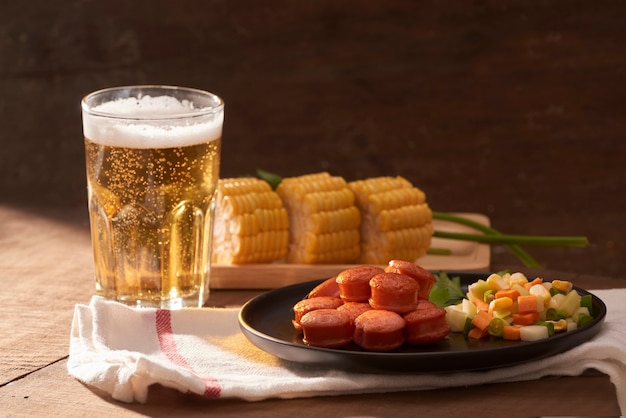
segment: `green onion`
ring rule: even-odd
[[[463,217],[443,212],[433,211],[433,219],[448,221],[466,225],[484,233],[485,234],[476,234],[460,233],[440,231],[434,231],[433,236],[443,238],[472,241],[490,244],[502,244],[507,246],[527,267],[535,268],[539,268],[542,266],[519,245],[545,246],[585,247],[588,243],[587,237],[556,236],[558,237],[535,236],[513,235],[503,234],[499,231],[493,228]]]
[[[427,254],[436,255],[451,255],[452,251],[450,249],[444,248],[435,248],[431,247],[427,249]]]
[[[565,319],[567,317],[565,313],[563,311],[555,309],[556,308],[549,308],[546,312],[546,319],[552,321],[557,321],[561,319]]]
[[[504,327],[510,324],[505,319],[501,318],[495,318],[490,321],[488,328],[488,331],[490,335],[498,337],[502,337],[504,332]]]
[[[443,212],[433,211],[433,219],[436,219],[453,222],[468,226],[487,234],[496,235],[502,235],[499,231],[494,228],[485,225],[467,218],[462,217]],[[536,268],[540,268],[541,266],[535,259],[522,248],[515,244],[508,244],[507,246],[527,267]],[[440,233],[440,231],[435,231],[436,233]]]
[[[592,322],[593,321],[593,317],[589,315],[583,314],[585,313],[581,313],[578,315],[577,322],[576,320],[577,324],[578,327],[582,327]]]
[[[547,321],[539,321],[535,323],[535,325],[539,325],[547,327],[548,331],[548,336],[553,336],[555,332],[555,330],[554,323]]]
[[[553,287],[551,287],[549,291],[551,296],[553,296],[557,294],[561,294],[566,295],[566,292],[559,290]]]
[[[257,169],[257,173],[258,177],[264,180],[269,183],[272,189],[275,190],[278,186],[282,180],[282,177],[274,173],[269,172],[261,169]]]
[[[462,240],[474,241],[482,243],[503,244],[520,244],[536,246],[551,246],[574,247],[584,247],[589,243],[586,237],[577,237],[561,236],[557,237],[535,236],[518,235],[490,234],[483,235],[440,231],[434,231],[433,236],[443,238],[448,238]]]
[[[587,237],[579,237],[559,236],[555,237],[535,236],[513,235],[504,234],[494,228],[485,225],[467,218],[443,212],[433,211],[432,215],[434,219],[449,221],[468,226],[484,234],[475,234],[439,231],[433,231],[433,237],[470,241],[489,244],[500,244],[504,245],[508,248],[523,262],[526,267],[535,268],[541,268],[541,265],[519,245],[543,246],[585,247],[588,243]],[[282,176],[262,169],[257,169],[257,173],[258,177],[268,182],[274,191],[282,180]],[[437,255],[451,255],[450,249],[437,248],[429,248],[426,253]]]
[[[583,295],[581,298],[580,306],[582,307],[586,307],[587,308],[590,315],[593,316],[593,300],[591,295],[587,294],[588,295]]]
[[[468,317],[466,319],[463,331],[463,333],[466,337],[473,327],[474,328],[473,324],[472,323],[472,319]]]

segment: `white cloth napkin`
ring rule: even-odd
[[[346,394],[428,389],[536,379],[549,375],[579,375],[587,369],[595,369],[608,375],[615,386],[621,411],[626,412],[626,308],[626,289],[591,291],[605,302],[609,311],[599,334],[591,340],[564,353],[540,360],[484,372],[461,372],[453,374],[367,374],[312,367],[281,360],[259,349],[248,341],[238,327],[238,309],[189,309],[181,310],[137,309],[96,297],[87,305],[76,305],[72,327],[68,372],[80,381],[105,391],[118,400],[128,402],[146,402],[149,386],[156,383],[179,390],[218,398],[238,398],[251,401],[273,398],[288,398]]]

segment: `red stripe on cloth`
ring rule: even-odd
[[[168,358],[171,362],[178,366],[183,367],[191,371],[199,377],[204,382],[205,386],[204,396],[209,397],[219,397],[221,390],[219,383],[214,377],[203,377],[197,374],[178,350],[174,337],[171,324],[171,311],[163,309],[156,309],[156,330],[161,350]]]

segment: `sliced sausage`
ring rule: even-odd
[[[371,266],[359,266],[344,270],[338,274],[336,280],[340,290],[340,298],[345,302],[367,302],[370,297],[371,293],[369,282],[374,275],[385,272],[381,267]]]
[[[403,332],[405,321],[399,314],[390,311],[373,309],[365,312],[355,319],[355,328],[353,340],[359,346],[367,350],[378,351],[388,351],[400,347],[404,342],[404,337]]]
[[[429,296],[430,291],[437,280],[434,275],[429,271],[418,265],[412,262],[397,260],[391,260],[385,268],[385,272],[394,272],[404,274],[411,277],[417,281],[419,285],[419,289],[418,298],[427,300]]]
[[[368,303],[375,309],[389,310],[400,314],[404,314],[416,309],[417,305],[419,285],[414,279],[406,275],[398,273],[382,273],[375,276],[370,280],[371,296]]]
[[[336,348],[344,346],[351,342],[353,334],[353,328],[349,317],[347,313],[334,309],[318,309],[309,312],[302,317],[300,323],[303,333],[303,342],[310,346],[328,348]]]

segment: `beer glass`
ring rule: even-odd
[[[201,307],[208,299],[212,232],[215,197],[219,173],[224,104],[221,98],[206,91],[170,86],[127,86],[96,91],[84,97],[81,103],[82,109],[91,232],[95,265],[96,295],[135,306],[174,309],[186,307]]]

